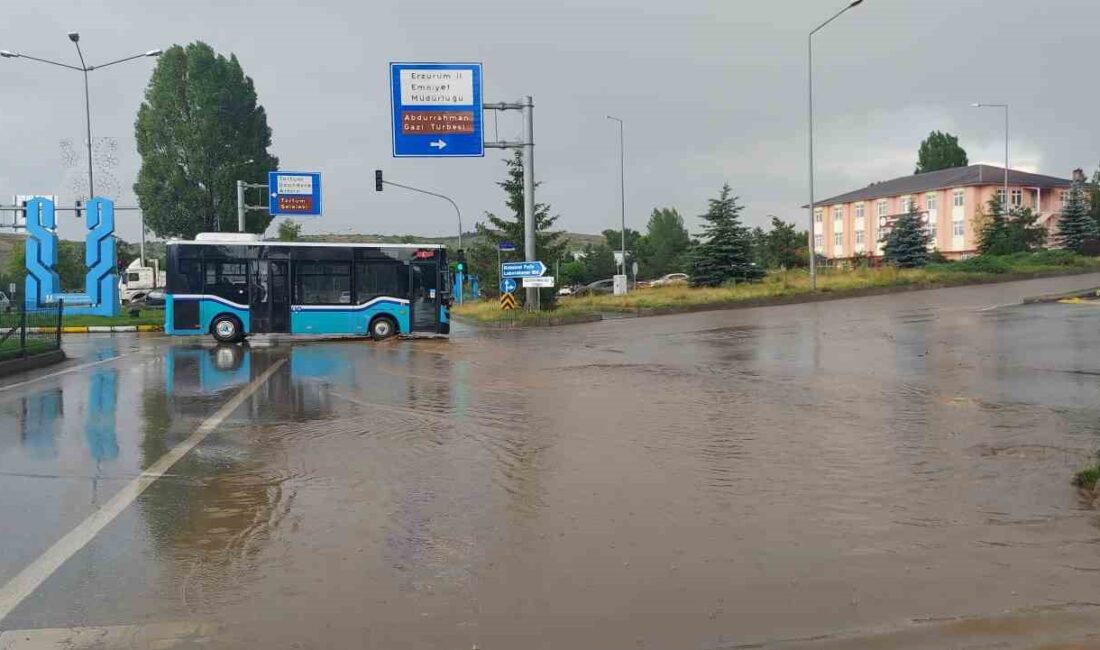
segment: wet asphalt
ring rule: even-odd
[[[6,584],[247,389],[255,391],[0,620],[0,629],[36,639],[34,631],[200,624],[159,647],[584,648],[903,647],[874,636],[901,633],[912,647],[959,647],[1000,634],[1005,647],[1029,647],[1100,623],[1094,595],[1100,564],[1100,519],[1069,481],[1100,449],[1100,306],[1018,303],[1025,296],[1100,285],[1100,276],[1080,276],[801,305],[615,321],[526,331],[459,329],[449,340],[256,340],[249,346],[217,347],[204,340],[138,334],[66,338],[66,364],[0,381],[0,585]],[[1044,624],[1050,613],[1084,620],[1080,627]]]

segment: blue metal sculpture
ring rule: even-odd
[[[55,206],[49,199],[35,198],[27,203],[27,222],[25,302],[27,309],[36,309],[43,305],[63,300],[65,312],[73,314],[116,316],[122,312],[117,281],[117,254],[114,236],[114,203],[108,199],[96,196],[85,205],[85,223],[88,230],[85,241],[85,261],[87,268],[84,293],[64,294],[60,293],[60,281],[56,269],[58,244]]]

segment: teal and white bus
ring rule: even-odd
[[[369,335],[377,339],[414,333],[449,334],[450,277],[445,248],[438,245],[410,245],[266,242],[250,234],[200,234],[195,241],[167,243],[166,332],[173,335],[211,335],[219,342],[241,342],[247,335],[265,333],[312,335]]]

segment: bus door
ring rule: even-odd
[[[412,331],[437,333],[442,293],[439,286],[438,261],[413,261],[411,265],[411,290],[410,294],[411,326]]]
[[[251,262],[250,284],[251,296],[250,300],[252,332],[259,333],[289,333],[290,317],[290,306],[288,268],[289,262],[280,260],[257,260]]]

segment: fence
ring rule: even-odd
[[[0,361],[4,361],[57,350],[61,347],[62,302],[35,309],[28,310],[21,304],[0,311]]]

